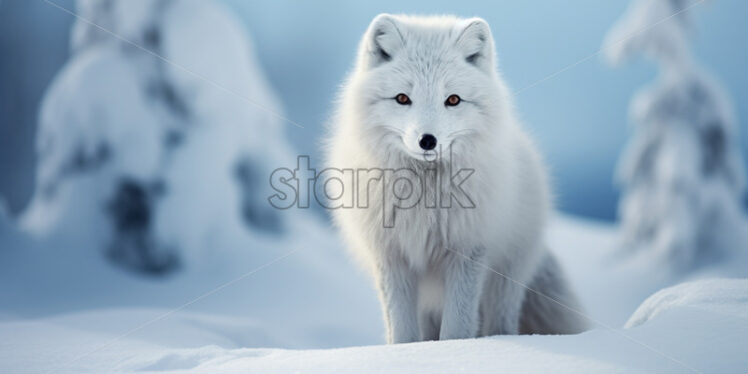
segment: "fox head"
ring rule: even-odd
[[[481,137],[497,133],[502,111],[507,104],[496,68],[493,38],[488,24],[480,18],[461,19],[453,17],[416,17],[381,14],[373,20],[360,43],[356,66],[345,95],[353,99],[350,108],[356,119],[358,130],[375,149],[388,152],[401,152],[416,159],[422,158],[430,151],[468,152]]]

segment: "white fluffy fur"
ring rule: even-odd
[[[450,177],[449,167],[475,170],[461,187],[474,202],[474,208],[462,207],[454,200],[450,208],[429,208],[424,201],[440,193],[449,196],[454,186],[425,185],[423,199],[412,209],[392,209],[385,206],[384,195],[394,187],[385,179],[352,185],[344,180],[344,197],[356,192],[357,208],[334,210],[334,217],[355,256],[373,273],[381,299],[389,343],[439,339],[464,338],[496,334],[537,333],[573,333],[585,329],[580,316],[545,297],[526,290],[520,282],[578,311],[576,300],[568,290],[559,269],[543,243],[544,226],[551,204],[547,175],[539,153],[518,122],[507,88],[497,71],[492,37],[486,21],[476,18],[392,16],[384,14],[375,18],[361,41],[356,66],[343,89],[328,146],[327,167],[341,169],[410,169],[425,178],[427,169],[435,167]],[[437,163],[424,161],[417,139],[423,133],[435,134],[443,156]],[[453,108],[444,105],[447,96],[457,93],[463,101]],[[409,95],[412,105],[399,105],[393,97],[402,92]],[[395,227],[385,227],[383,214],[391,214]],[[368,206],[361,206],[364,196],[368,196]]]

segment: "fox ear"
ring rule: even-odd
[[[465,61],[485,71],[491,71],[494,67],[494,58],[493,41],[490,29],[486,21],[480,18],[471,18],[461,22],[457,27],[461,27],[455,45],[458,50],[463,54]]]
[[[366,59],[369,68],[373,68],[389,61],[404,47],[404,40],[398,26],[398,20],[394,16],[387,14],[381,14],[376,16],[370,25],[363,42],[362,49]]]

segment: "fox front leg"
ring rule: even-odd
[[[444,304],[439,340],[472,338],[477,336],[479,325],[479,309],[481,286],[483,279],[480,264],[483,258],[482,250],[472,250],[474,251],[453,253],[446,265],[445,282],[445,293]]]
[[[407,265],[403,258],[396,259],[385,259],[378,267],[378,282],[379,294],[382,305],[386,326],[388,344],[413,342],[419,340],[419,327],[417,315],[416,275]]]

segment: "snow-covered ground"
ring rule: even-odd
[[[622,265],[611,253],[616,233],[613,227],[564,216],[555,218],[548,237],[582,299],[595,329],[577,336],[502,336],[462,341],[428,342],[394,346],[383,345],[383,329],[377,301],[368,279],[349,261],[331,229],[318,218],[292,212],[292,234],[285,237],[235,238],[236,248],[228,248],[198,268],[186,268],[167,279],[148,279],[109,265],[99,256],[88,254],[85,248],[64,252],[58,243],[33,242],[17,232],[0,236],[0,372],[202,372],[206,373],[261,372],[486,372],[490,371],[617,372],[738,372],[748,366],[748,347],[742,342],[748,334],[748,280],[701,280],[661,291],[644,301],[663,286],[679,280],[637,263]],[[742,265],[707,269],[695,278],[740,275]]]

